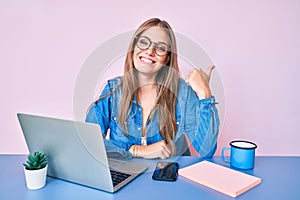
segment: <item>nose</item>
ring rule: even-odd
[[[155,55],[155,50],[153,44],[150,45],[150,46],[146,51],[147,54],[153,56]]]

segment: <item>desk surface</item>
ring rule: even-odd
[[[87,199],[91,200],[96,199],[128,199],[132,200],[136,199],[140,200],[177,199],[201,199],[205,200],[228,199],[235,199],[226,195],[201,185],[179,176],[177,182],[165,182],[152,180],[152,171],[155,165],[158,160],[147,160],[150,167],[148,171],[143,174],[116,193],[113,194],[53,178],[47,176],[47,183],[45,187],[39,190],[32,191],[27,189],[26,186],[22,163],[26,161],[26,156],[22,155],[0,155],[0,199],[9,200],[21,199],[24,200],[42,200],[53,199],[57,200],[64,199],[62,200],[70,199],[74,200],[79,199]],[[263,178],[262,183],[256,187],[248,191],[236,198],[237,199],[279,199],[300,200],[300,175],[299,171],[300,163],[300,157],[256,157],[255,166],[254,170],[241,170],[242,172]],[[176,161],[183,167],[203,160],[196,157],[181,157]],[[220,157],[215,157],[207,160],[230,168],[230,166],[222,161]]]

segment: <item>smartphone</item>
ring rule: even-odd
[[[179,165],[177,162],[158,162],[155,170],[152,177],[154,180],[171,181],[176,181],[178,175],[178,171]]]

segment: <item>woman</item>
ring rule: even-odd
[[[91,106],[86,117],[86,121],[99,124],[105,137],[110,129],[110,139],[105,139],[105,143],[108,154],[112,156],[118,153],[126,156],[141,157],[150,159],[155,158],[160,158],[164,159],[174,155],[184,155],[189,154],[190,150],[196,151],[200,156],[209,157],[213,155],[216,149],[216,144],[218,133],[219,121],[217,111],[215,107],[215,100],[211,93],[209,86],[209,79],[214,66],[210,66],[206,73],[200,69],[195,69],[191,71],[184,81],[180,78],[177,57],[177,48],[174,34],[169,24],[165,21],[154,18],[143,23],[136,31],[131,39],[125,62],[124,75],[108,81],[100,96]]]

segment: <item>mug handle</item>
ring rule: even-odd
[[[224,147],[222,150],[222,159],[225,163],[226,162],[230,163],[230,160],[226,159],[225,156],[225,151],[232,149],[229,147]]]

